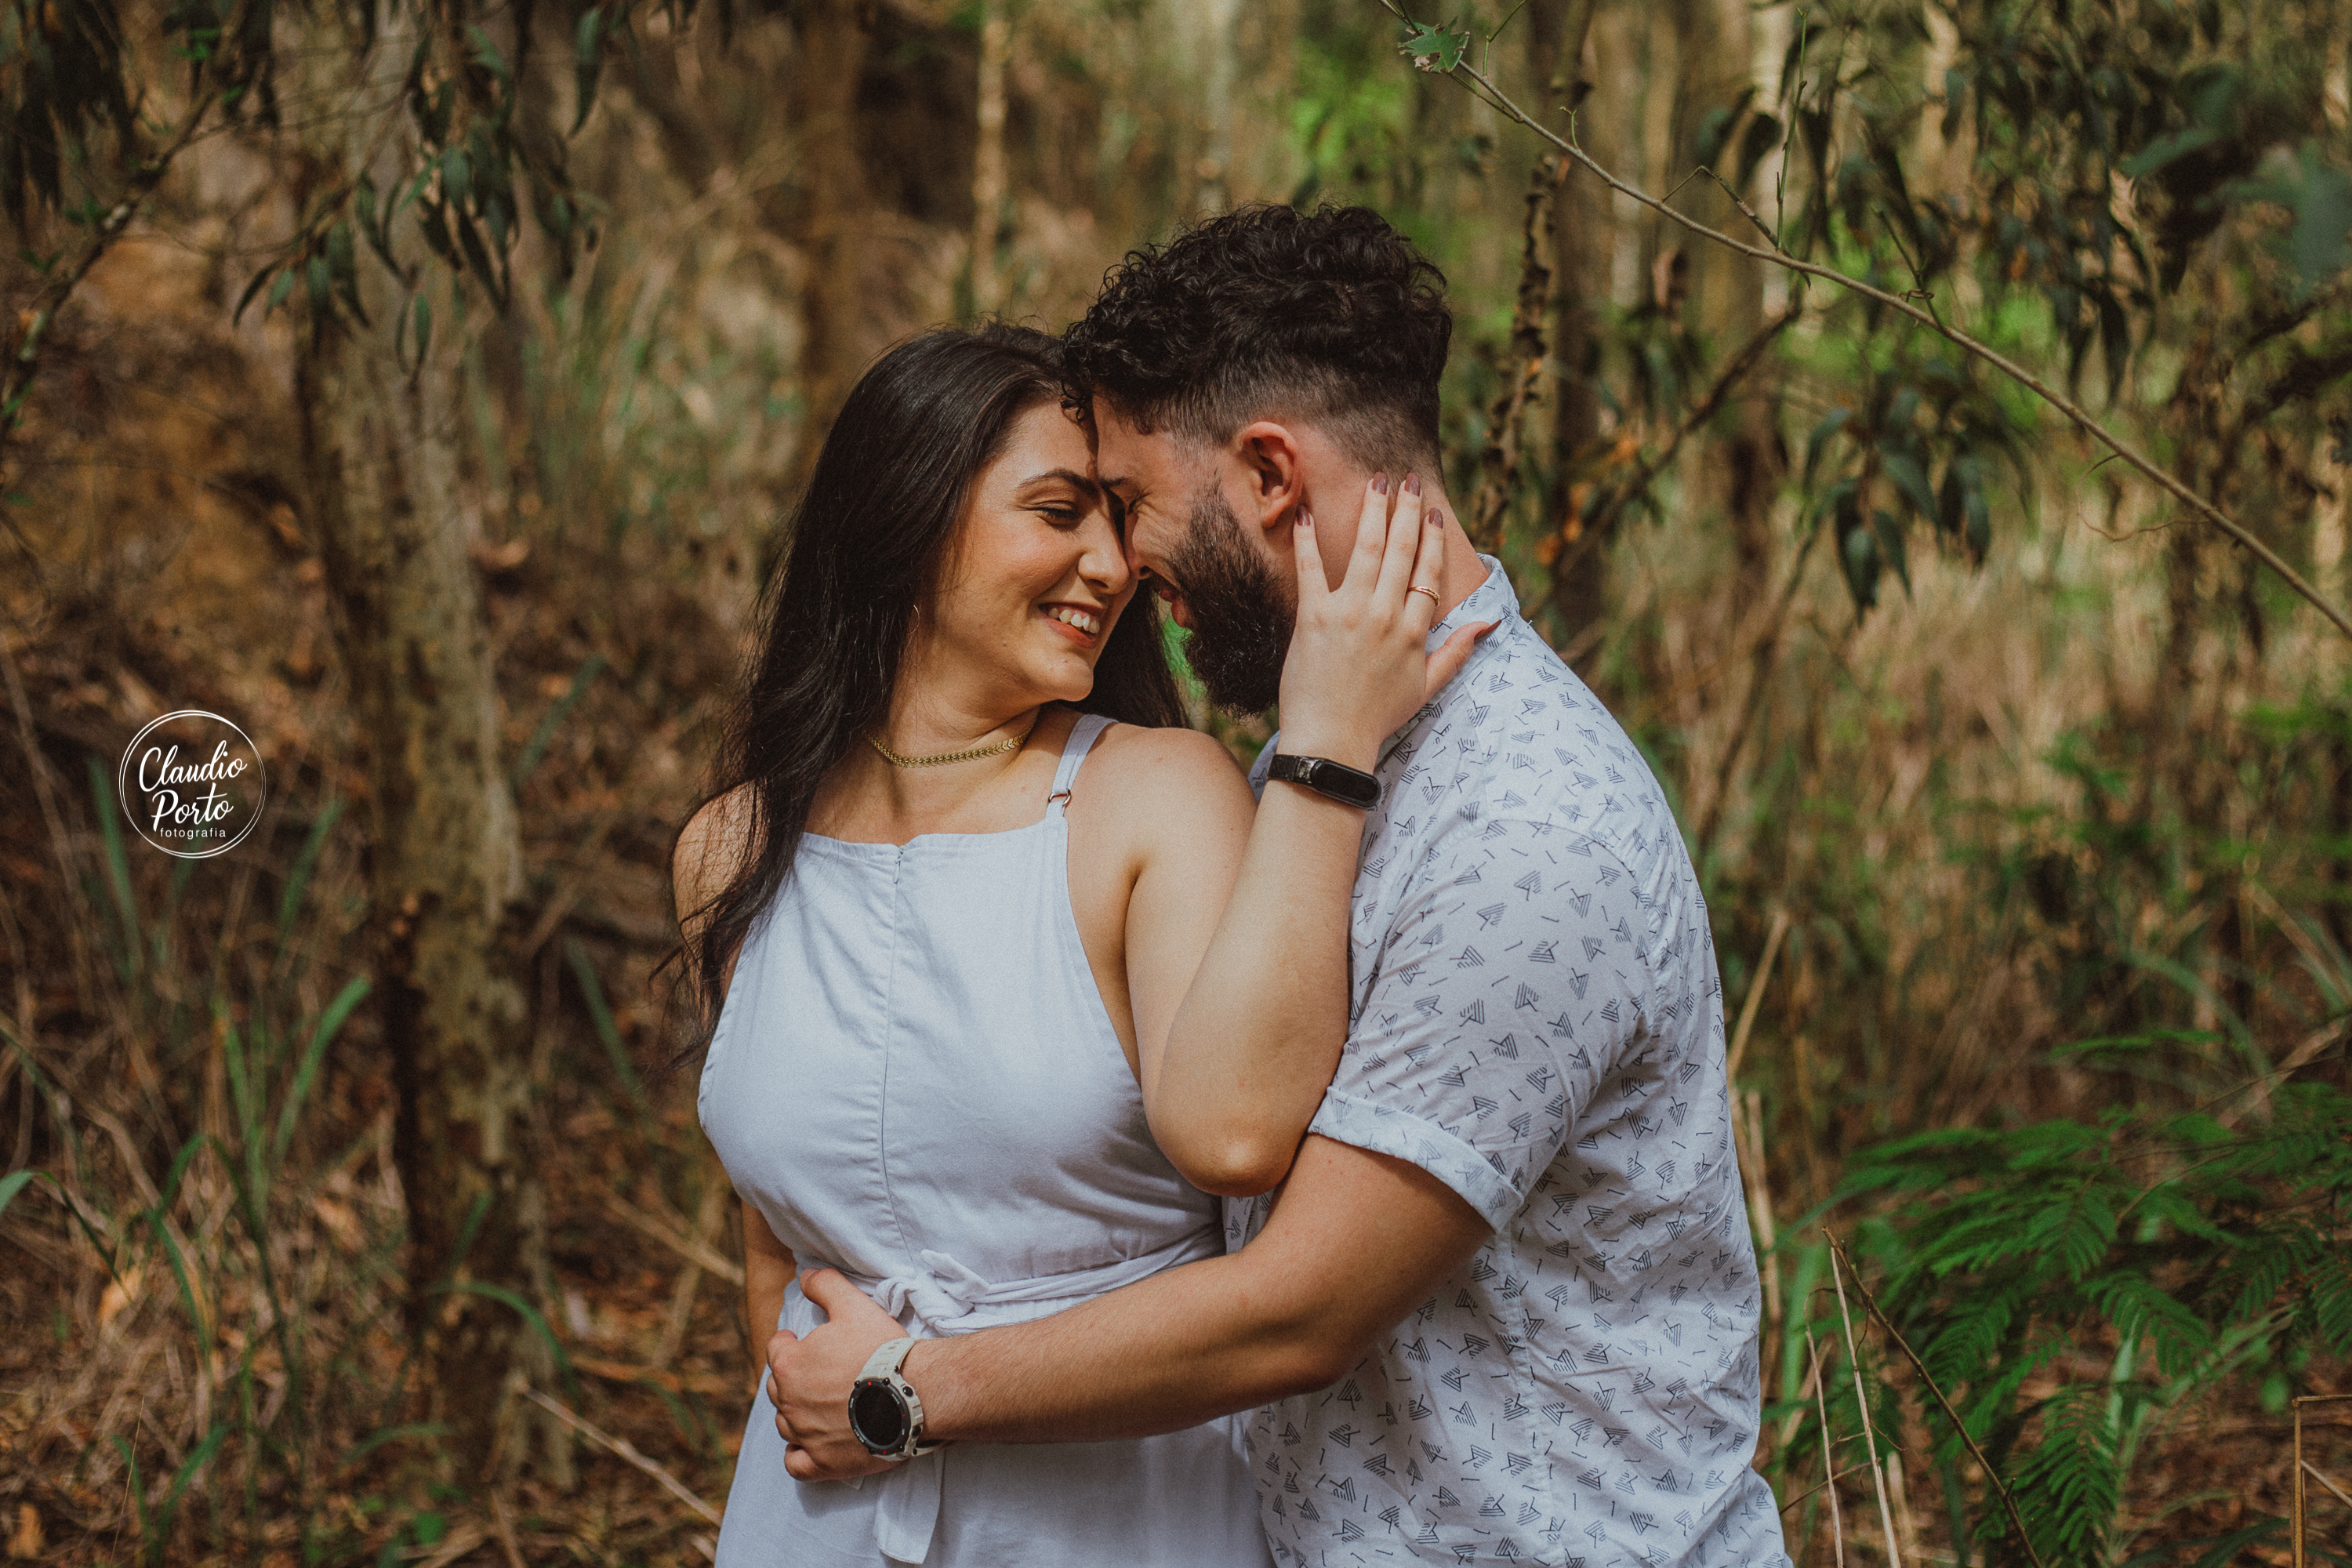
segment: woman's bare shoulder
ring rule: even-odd
[[[695,813],[679,835],[673,855],[674,894],[680,922],[684,925],[719,896],[752,855],[757,816],[753,785],[747,782],[711,799]]]
[[[1124,773],[1171,770],[1189,783],[1238,783],[1246,790],[1246,777],[1223,745],[1209,735],[1192,729],[1115,723],[1104,731],[1091,753],[1110,768]]]
[[[1223,746],[1211,736],[1192,730],[1119,724],[1108,729],[1097,742],[1087,766],[1100,770],[1095,781],[1122,816],[1151,827],[1191,828],[1214,822],[1247,821],[1255,806],[1245,776]]]

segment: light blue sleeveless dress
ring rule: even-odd
[[[1072,729],[1042,819],[1005,833],[921,835],[901,847],[803,836],[792,880],[746,937],[699,1082],[699,1117],[733,1184],[803,1268],[838,1268],[917,1336],[953,1334],[1040,1318],[1223,1247],[1219,1204],[1185,1182],[1151,1141],[1139,1089],[1091,973],[1070,905],[1065,811],[1082,759],[1108,721],[1087,715]],[[1266,1568],[1270,1563],[1237,1416],[1142,1440],[1058,1445],[953,1445],[861,1481],[804,1484],[789,1477],[763,1376],[746,1428],[718,1549],[719,1568],[878,1568],[888,1563],[971,1568]],[[780,1324],[803,1333],[823,1319],[793,1283]]]

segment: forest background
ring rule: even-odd
[[[1368,202],[1445,268],[1458,321],[1444,430],[1450,480],[1544,630],[1625,721],[1674,798],[1705,881],[1731,1013],[1738,1139],[1765,1273],[1766,1471],[1799,1561],[2181,1563],[2352,1559],[2352,1154],[2345,1030],[2352,993],[2352,652],[2319,602],[2345,602],[2352,451],[2352,6],[2288,0],[1534,0],[1412,20],[1364,0],[772,0],[757,6],[564,0],[5,0],[0,6],[0,1531],[12,1559],[64,1563],[705,1562],[752,1375],[730,1192],[698,1136],[661,958],[673,937],[666,868],[813,444],[859,368],[911,329],[995,312],[1059,327],[1123,250],[1245,200]],[[268,816],[230,856],[172,860],[124,833],[110,774],[131,733],[176,705],[237,718],[269,762]],[[1564,1519],[1517,1519],[1463,1559],[1562,1561]],[[1244,757],[1265,723],[1199,713]]]

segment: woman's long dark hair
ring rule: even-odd
[[[705,1037],[719,1016],[727,960],[790,876],[820,781],[850,747],[886,720],[916,606],[933,588],[974,479],[1002,450],[1019,415],[1064,397],[1058,341],[1030,329],[992,324],[974,331],[936,329],[896,346],[868,369],[851,392],[827,437],[793,522],[787,555],[763,596],[761,643],[727,721],[710,802],[749,784],[748,854],[698,915],[703,923],[678,955],[690,955]],[[1139,592],[1107,639],[1084,710],[1140,725],[1182,725],[1182,704],[1162,646],[1154,597]]]

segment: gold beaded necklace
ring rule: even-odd
[[[1042,711],[1020,735],[999,742],[945,753],[919,757],[903,756],[894,752],[876,734],[870,732],[864,738],[887,763],[896,767],[911,768],[942,765],[1003,754],[1015,750],[1024,744],[1042,715]]]

